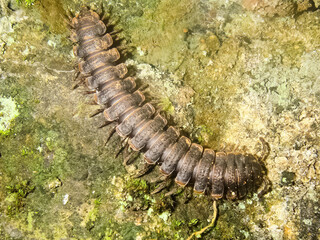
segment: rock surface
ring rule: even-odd
[[[215,0],[211,1],[143,0],[134,1],[116,0],[105,1],[49,0],[19,2],[1,0],[0,37],[0,239],[185,239],[192,233],[207,225],[213,215],[212,202],[209,197],[195,195],[190,199],[188,189],[171,197],[149,194],[158,185],[152,182],[159,174],[157,169],[140,179],[130,177],[141,166],[143,159],[139,159],[127,167],[123,167],[121,157],[115,158],[121,142],[120,137],[114,137],[104,146],[110,128],[96,129],[103,121],[102,116],[92,119],[87,116],[98,107],[89,105],[92,96],[82,95],[83,87],[72,91],[75,61],[67,27],[64,21],[67,11],[77,12],[84,3],[97,11],[103,9],[115,24],[111,29],[120,30],[115,46],[127,49],[122,58],[130,68],[130,74],[136,75],[140,83],[148,83],[148,99],[156,99],[178,127],[195,141],[215,149],[223,148],[261,154],[261,146],[258,140],[261,136],[270,144],[271,153],[265,163],[272,186],[271,191],[259,199],[256,195],[238,202],[218,201],[219,215],[215,228],[203,235],[203,239],[320,239],[320,163],[319,159],[320,141],[319,115],[320,103],[320,20],[319,1],[291,1]]]

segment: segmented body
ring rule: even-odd
[[[79,14],[73,19],[71,24],[73,28],[71,38],[77,44],[74,48],[74,53],[80,58],[79,69],[81,74],[85,77],[88,88],[95,91],[94,100],[103,107],[106,120],[117,122],[116,132],[123,138],[129,138],[129,145],[133,150],[143,152],[145,160],[150,165],[159,164],[161,173],[167,176],[175,176],[175,182],[182,186],[193,184],[194,191],[198,193],[209,192],[214,199],[225,197],[229,199],[239,199],[256,190],[263,182],[265,173],[261,165],[254,156],[237,153],[216,152],[210,149],[204,148],[200,145],[192,142],[189,138],[180,135],[178,130],[171,126],[167,126],[167,120],[162,116],[157,114],[153,105],[145,102],[144,94],[137,89],[133,78],[124,78],[127,72],[125,64],[114,64],[120,57],[118,50],[111,47],[113,43],[112,37],[106,31],[106,26],[100,19],[99,15],[93,11],[83,8]]]

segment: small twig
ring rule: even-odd
[[[187,240],[190,240],[194,237],[192,236],[197,236],[197,235],[201,236],[201,234],[205,232],[207,229],[212,228],[215,224],[217,216],[217,204],[215,200],[213,203],[213,207],[214,213],[213,218],[210,224],[207,226],[203,228],[199,231],[195,232],[191,235],[189,237]]]

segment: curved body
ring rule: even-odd
[[[117,122],[116,132],[123,138],[129,137],[129,145],[133,150],[143,152],[146,162],[151,165],[159,164],[161,173],[167,176],[175,176],[175,182],[182,186],[193,183],[194,191],[198,193],[208,192],[215,199],[225,198],[230,199],[239,199],[245,197],[249,192],[256,191],[264,180],[265,172],[263,167],[253,155],[248,154],[217,152],[194,143],[188,138],[180,135],[178,130],[171,126],[167,126],[167,120],[162,116],[155,113],[155,109],[150,103],[146,103],[143,93],[136,89],[135,81],[131,78],[124,78],[127,70],[124,64],[115,64],[120,55],[116,48],[111,48],[113,42],[110,34],[106,33],[106,26],[100,19],[99,15],[93,11],[83,8],[80,13],[72,20],[72,40],[77,44],[74,48],[74,53],[80,58],[79,69],[81,73],[85,77],[88,88],[96,91],[94,100],[103,107],[105,118],[109,121]]]

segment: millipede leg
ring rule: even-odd
[[[126,46],[121,46],[117,47],[118,50],[122,52],[123,51],[127,50],[128,47]]]
[[[78,72],[78,76],[80,74],[79,67],[79,63],[75,63],[73,66],[73,69]],[[74,80],[76,79],[75,77]],[[75,75],[76,75],[76,74],[75,73]]]
[[[113,122],[110,121],[105,121],[103,124],[98,127],[100,129],[107,126]]]
[[[74,29],[74,27],[72,23],[73,17],[74,17],[71,11],[69,10],[71,9],[68,9],[65,14],[61,14],[62,17],[64,22],[65,22],[70,29]]]
[[[260,198],[270,190],[272,185],[270,180],[265,177],[263,182],[262,183],[262,184],[257,191],[258,197]]]
[[[262,154],[261,158],[260,159],[261,162],[264,162],[270,154],[271,150],[270,145],[266,142],[264,138],[260,137],[259,139],[261,142],[263,147]]]
[[[104,14],[104,7],[102,2],[101,1],[99,9],[94,11],[99,15],[101,21],[101,16],[105,15]]]
[[[95,93],[96,93],[96,90],[87,90],[89,91],[84,91],[83,94],[88,95]]]
[[[72,86],[72,90],[74,90],[78,88],[83,82],[83,80],[81,80],[79,81]]]
[[[66,12],[65,16],[67,17],[70,22],[71,23],[74,17],[74,16],[70,9],[69,8]]]
[[[108,33],[112,36],[116,36],[115,35],[122,32],[122,30],[114,30]]]
[[[135,152],[133,151],[129,153],[128,150],[128,148],[127,148],[124,154],[125,155],[123,163],[124,166],[126,166],[130,164],[132,162],[137,158],[139,157],[140,153],[141,152]],[[135,155],[137,156],[134,156]]]
[[[152,164],[145,163],[143,169],[139,171],[136,175],[132,176],[135,178],[138,178],[144,175],[148,172],[153,168],[156,166],[154,165],[150,165]]]
[[[140,86],[137,90],[141,91],[142,92],[148,88],[149,86],[149,84],[144,84]]]
[[[128,138],[125,138],[121,143],[121,147],[117,153],[116,152],[115,158],[117,158],[122,151],[123,153],[123,151],[127,146],[128,148]],[[124,141],[125,143],[123,146]]]
[[[75,72],[73,77],[73,81],[75,81],[79,78],[80,72],[78,69],[77,65],[75,68],[74,66],[74,70],[77,72]]]
[[[216,200],[215,202],[214,200],[213,205],[214,214],[213,212],[213,218],[210,224],[207,226],[203,228],[199,231],[193,233],[189,236],[187,240],[190,240],[195,236],[197,240],[200,236],[201,238],[201,234],[205,232],[208,229],[214,227],[214,226],[216,222],[217,215],[218,213]]]
[[[68,19],[64,17],[63,16],[63,20],[69,29],[73,29],[74,27],[69,19]]]
[[[105,143],[106,146],[107,144],[116,131],[116,127],[117,126],[113,127],[107,138],[107,139]]]
[[[167,177],[157,186],[157,187],[153,192],[152,190],[151,194],[156,194],[160,192],[164,189],[170,186],[172,182],[172,179]]]
[[[82,84],[84,83],[85,79],[86,78],[82,76],[84,75],[81,75],[80,71],[77,71],[74,76],[73,81],[77,81],[76,82],[72,87],[72,91],[73,90],[77,88]]]
[[[160,183],[157,188],[153,191],[151,192],[152,196],[153,194],[157,194],[158,193],[164,189],[168,186],[167,181],[163,181],[165,182]]]
[[[103,109],[99,109],[97,110],[90,115],[89,117],[91,118],[103,112],[105,110]]]
[[[165,192],[165,197],[167,197],[173,195],[177,193],[182,193],[180,192],[184,191],[184,188],[180,187],[176,184],[175,184],[172,190],[166,193]]]
[[[167,177],[169,176],[161,175],[163,174],[159,175],[155,178],[150,181],[152,183],[161,183],[169,179],[171,179]]]
[[[108,25],[111,26],[119,25],[117,24],[121,21],[119,19],[115,19],[115,20],[110,21]]]
[[[103,12],[100,14],[98,15],[102,15],[101,20],[102,21],[104,22],[108,20],[109,19],[109,15]]]
[[[97,105],[99,104],[95,101],[93,100],[89,100],[91,101],[86,102],[86,104],[91,105]]]

